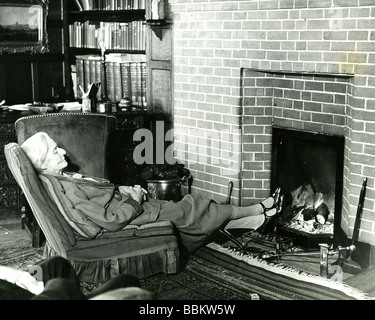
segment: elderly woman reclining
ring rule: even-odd
[[[101,178],[85,176],[81,174],[65,172],[64,170],[68,164],[65,158],[66,151],[62,149],[44,132],[38,132],[25,141],[21,146],[42,178],[47,177],[57,183],[62,191],[59,195],[64,203],[68,203],[70,208],[77,210],[85,215],[93,222],[101,228],[111,231],[119,230],[129,224],[141,225],[156,221],[171,221],[176,227],[179,233],[182,244],[186,249],[190,253],[207,243],[219,228],[247,228],[256,229],[262,226],[271,217],[280,211],[282,204],[282,197],[279,189],[270,197],[255,205],[241,207],[227,204],[221,204],[197,194],[188,194],[179,202],[151,199],[144,201],[144,190],[138,186],[116,186],[107,180]]]

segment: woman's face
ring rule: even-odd
[[[68,164],[65,158],[66,150],[62,149],[57,146],[56,142],[49,138],[50,139],[47,139],[48,146],[48,150],[46,156],[46,157],[43,163],[43,167],[46,168],[44,172],[52,174],[61,174],[63,169],[68,165]]]

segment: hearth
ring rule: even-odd
[[[295,244],[308,248],[317,248],[320,242],[336,244],[336,236],[340,227],[341,220],[343,177],[344,152],[345,140],[342,136],[284,128],[273,126],[272,131],[271,187],[273,191],[280,186],[284,195],[284,203],[283,210],[276,222],[277,230],[279,234],[290,236],[295,239]]]

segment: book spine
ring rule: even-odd
[[[105,26],[103,22],[100,22],[99,24],[99,28],[96,33],[97,41],[97,46],[100,50],[101,46],[104,46],[105,44]]]
[[[76,65],[72,65],[71,68],[71,74],[72,84],[74,96],[75,99],[78,99],[77,88],[78,90],[77,82],[77,78]]]
[[[135,47],[134,45],[135,50],[140,50],[140,40],[139,42],[140,36],[140,21],[136,21],[134,22],[135,24]]]
[[[114,31],[114,48],[116,49],[120,49],[120,25],[119,23],[115,23],[114,28],[115,28]]]
[[[93,60],[88,60],[89,62],[89,84],[96,82],[96,71],[95,62],[97,61]]]
[[[133,50],[134,36],[134,31],[133,33],[134,26],[134,22],[130,22],[129,25],[129,50]]]
[[[116,62],[114,62],[113,65],[114,83],[114,101],[120,101],[122,98],[123,93],[122,93],[121,74],[120,63]]]
[[[109,28],[109,38],[108,36],[109,41],[108,48],[113,49],[113,23],[110,23],[108,24]]]
[[[141,65],[141,97],[142,101],[141,103],[141,107],[145,109],[147,108],[147,100],[146,91],[147,77],[147,73],[146,62],[142,62]]]
[[[96,36],[95,38],[96,30],[96,25],[93,24],[89,24],[87,27],[87,44],[86,44],[88,48],[96,48]]]
[[[79,0],[74,0],[75,3],[79,11],[82,11],[83,9],[83,8]]]
[[[137,50],[137,40],[138,36],[137,21],[134,21],[132,22],[133,26],[133,31],[132,29],[133,37],[133,50]]]
[[[83,10],[90,10],[90,1],[88,0],[81,0],[82,4]]]
[[[136,94],[137,106],[140,107],[142,107],[143,103],[142,98],[142,86],[141,75],[142,71],[141,64],[140,62],[138,63],[136,63],[136,87],[137,85]]]
[[[114,85],[114,78],[113,67],[113,63],[111,62],[107,62],[106,65],[106,69],[107,87],[107,92],[108,98],[112,101],[114,101],[114,94],[115,90]]]
[[[83,89],[84,85],[84,74],[83,59],[81,58],[76,58],[76,64],[77,82],[77,89],[76,87],[77,93],[77,98],[80,99],[82,98],[82,92],[80,88],[80,85]]]
[[[81,22],[75,22],[74,24],[75,38],[75,42],[74,47],[79,48],[81,45]]]
[[[82,32],[82,46],[83,48],[87,48],[88,37],[88,33],[89,23],[87,20],[83,25]]]
[[[101,61],[99,60],[95,60],[95,82],[98,82],[102,84],[99,86],[99,87],[97,96],[100,97],[102,96],[102,87],[103,83],[102,80],[102,76],[101,72],[102,70]]]
[[[125,40],[124,35],[124,26],[122,22],[119,26],[119,48],[121,49],[125,49],[124,40]]]
[[[74,47],[75,40],[74,37],[74,25],[70,24],[68,28],[69,32],[69,47]]]
[[[84,75],[83,88],[86,93],[87,88],[90,83],[90,67],[89,62],[87,58],[85,58],[83,59]]]
[[[131,96],[131,101],[133,106],[138,106],[137,91],[137,67],[135,62],[131,62],[130,65],[130,78]]]
[[[123,97],[126,97],[131,100],[130,80],[130,71],[129,69],[130,67],[128,62],[123,62],[125,63],[121,63],[121,75],[122,85]]]
[[[124,47],[125,45],[124,49],[129,50],[129,23],[126,23],[124,26],[124,38],[125,36]]]
[[[144,50],[145,48],[144,42],[145,32],[144,26],[145,26],[141,20],[139,23],[140,34],[139,35],[139,50]]]

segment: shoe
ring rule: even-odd
[[[280,194],[281,190],[282,189],[278,188],[277,188],[273,195],[270,197],[266,199],[261,202],[260,203],[263,209],[263,213],[265,217],[265,220],[263,224],[257,229],[256,230],[258,233],[263,234],[269,233],[273,229],[274,223],[277,217],[278,213],[280,213],[282,209],[283,201],[284,196]]]
[[[272,196],[267,198],[261,202],[260,203],[263,209],[263,214],[267,217],[271,217],[281,212],[283,203],[283,195],[281,195],[281,189],[280,187],[275,190]]]

